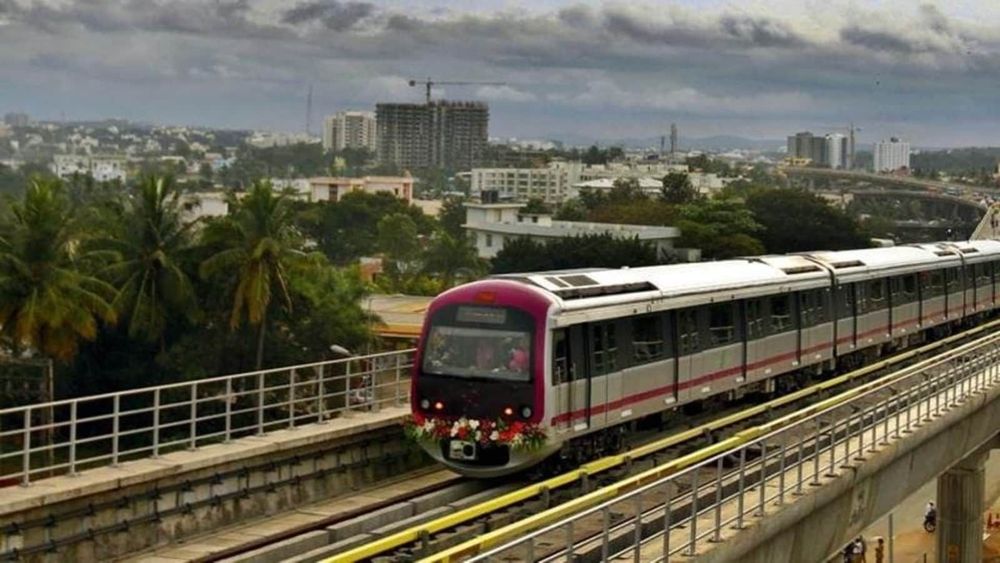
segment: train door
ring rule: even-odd
[[[676,340],[677,363],[676,376],[679,402],[688,402],[699,395],[693,394],[692,387],[695,383],[693,380],[697,373],[696,358],[701,349],[700,334],[696,307],[673,311],[674,320],[671,324],[674,328]]]
[[[572,428],[574,407],[572,397],[572,393],[574,365],[571,354],[569,328],[561,328],[553,331],[551,344],[552,356],[551,375],[552,381],[553,411],[553,426],[559,430],[564,430]]]
[[[588,428],[590,424],[590,412],[591,396],[587,339],[588,325],[575,325],[566,328],[569,362],[569,383],[567,387],[568,418],[566,422],[567,427],[576,430],[582,430]]]
[[[588,325],[587,338],[589,388],[590,392],[589,401],[589,424],[594,427],[602,427],[606,422],[606,416],[610,401],[609,390],[609,374],[614,373],[618,368],[618,339],[616,323],[612,321],[591,323]]]
[[[767,334],[767,324],[768,314],[765,299],[755,298],[744,301],[746,332],[745,372],[747,381],[754,381],[766,378],[764,362],[768,355],[767,343],[765,341]]]

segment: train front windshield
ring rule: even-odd
[[[483,378],[512,381],[529,381],[531,377],[531,320],[524,312],[500,307],[454,306],[442,309],[435,314],[425,343],[422,366],[423,373],[470,378]]]

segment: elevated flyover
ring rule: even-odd
[[[527,521],[494,531],[433,558],[437,561],[618,560],[649,561],[827,561],[869,524],[887,512],[929,480],[939,477],[939,561],[978,562],[982,543],[983,457],[988,448],[995,447],[1000,425],[1000,334],[989,335],[908,367],[777,420],[748,429],[728,439],[546,511]]]
[[[924,190],[948,193],[970,194],[976,192],[995,195],[1000,194],[1000,190],[993,186],[980,186],[951,182],[945,182],[909,176],[900,176],[884,174],[877,174],[861,171],[824,168],[782,166],[779,170],[790,178],[821,178],[837,180],[848,180],[893,188]]]

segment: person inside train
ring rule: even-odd
[[[525,337],[520,337],[514,346],[511,351],[507,367],[511,371],[524,374],[528,369],[528,360],[527,343]]]

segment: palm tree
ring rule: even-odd
[[[122,316],[128,319],[128,332],[130,337],[160,344],[161,352],[165,349],[164,333],[171,313],[178,313],[193,321],[198,317],[198,305],[191,280],[181,263],[182,256],[190,249],[192,222],[185,223],[182,218],[178,193],[171,178],[151,175],[141,181],[136,198],[126,210],[113,239],[101,241],[101,246],[113,252],[113,263],[104,270],[118,286],[118,292],[113,304]]]
[[[92,340],[96,337],[99,321],[113,323],[117,317],[111,303],[116,290],[108,284],[84,271],[88,256],[80,251],[80,236],[73,218],[73,209],[60,182],[54,179],[32,178],[21,201],[11,204],[12,221],[6,238],[0,241],[0,329],[13,349],[30,348],[60,360],[70,360],[75,354],[81,340]]]
[[[439,274],[446,288],[451,287],[458,276],[469,278],[473,277],[483,269],[483,261],[478,258],[475,250],[466,237],[454,237],[444,231],[440,231],[427,251],[423,269],[429,273]]]
[[[243,323],[244,317],[249,324],[257,326],[256,368],[261,369],[269,309],[276,296],[284,309],[291,310],[292,302],[289,287],[289,275],[292,270],[307,267],[313,256],[300,251],[302,244],[301,237],[293,225],[293,211],[285,195],[276,193],[268,182],[255,182],[242,200],[230,202],[234,212],[224,220],[209,224],[205,232],[205,242],[220,249],[201,264],[201,276],[206,277],[227,277],[233,294],[229,322],[233,331]]]

